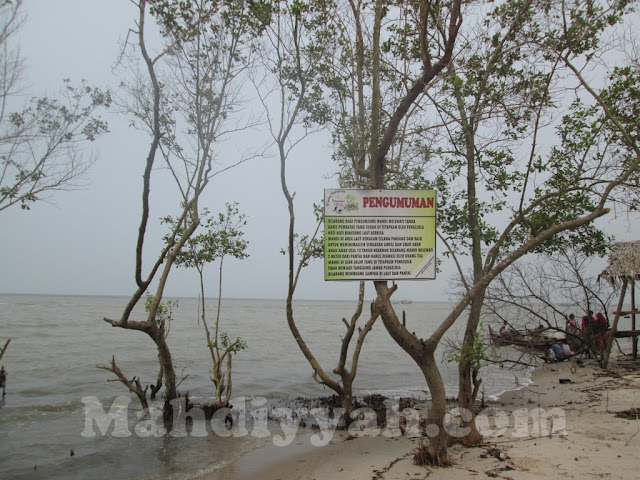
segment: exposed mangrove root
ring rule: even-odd
[[[414,465],[427,466],[447,467],[452,465],[452,463],[448,456],[446,448],[438,451],[429,443],[425,444],[424,439],[420,439],[414,455],[413,461]]]

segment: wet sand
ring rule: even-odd
[[[640,408],[640,363],[621,358],[607,371],[602,371],[592,359],[541,365],[532,375],[533,383],[517,391],[507,392],[480,414],[479,427],[485,435],[485,442],[482,446],[471,448],[454,445],[449,449],[454,465],[448,468],[417,467],[412,461],[418,439],[404,436],[389,437],[381,435],[352,438],[345,432],[337,432],[326,446],[314,447],[309,440],[313,434],[307,429],[301,431],[288,447],[277,447],[272,443],[243,457],[207,478],[213,480],[277,479],[282,480],[306,479],[325,480],[339,479],[360,480],[382,479],[389,480],[424,479],[452,480],[478,478],[530,479],[551,478],[583,479],[588,478],[631,479],[640,478],[637,452],[640,445],[640,420],[634,415],[628,418],[617,417],[615,413]],[[427,405],[421,405],[422,413],[426,414]]]

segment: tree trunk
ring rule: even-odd
[[[374,284],[377,292],[376,307],[388,332],[398,345],[410,355],[422,371],[432,398],[432,404],[429,410],[425,432],[429,438],[429,445],[420,444],[414,461],[419,464],[428,464],[438,466],[449,465],[448,449],[449,436],[444,427],[444,418],[446,411],[446,390],[435,359],[435,352],[438,342],[429,340],[425,341],[417,337],[414,333],[410,333],[400,321],[392,306],[390,298],[397,286],[388,289],[387,282],[375,280]]]
[[[626,291],[628,286],[628,282],[627,278],[623,278],[619,300],[611,328],[605,335],[605,344],[602,357],[601,365],[603,369],[607,369],[610,357],[611,350],[615,336],[615,332],[617,332],[617,328],[624,301]]]
[[[351,380],[347,379],[343,376],[342,378],[344,382],[343,387],[338,393],[341,402],[341,406],[344,410],[344,413],[342,414],[343,420],[341,423],[341,427],[347,428],[351,424],[352,420],[351,415],[354,410],[352,384]]]
[[[427,418],[426,433],[429,438],[429,442],[426,447],[426,452],[422,452],[422,458],[423,462],[419,463],[440,466],[450,465],[450,461],[448,455],[448,447],[450,436],[447,432],[444,425],[444,417],[446,413],[446,393],[443,381],[435,360],[434,352],[429,349],[424,351],[421,362],[417,362],[426,380],[432,399],[432,404],[429,410]],[[424,458],[424,453],[427,453],[426,458]]]
[[[177,397],[176,376],[172,360],[172,357],[168,345],[162,331],[155,329],[152,337],[158,348],[158,357],[164,378],[165,392],[165,400],[163,412],[163,416],[165,420],[171,420],[173,417],[172,405],[169,403]]]
[[[471,413],[470,417],[463,415],[461,421],[461,427],[468,429],[470,433],[459,439],[464,445],[475,445],[482,442],[482,436],[478,431],[475,424],[474,404],[475,398],[474,392],[477,393],[472,372],[474,359],[471,353],[473,349],[474,344],[480,319],[481,308],[484,300],[484,290],[473,299],[461,348],[460,360],[458,365],[459,377],[458,407],[463,410]]]
[[[220,408],[228,406],[230,401],[232,390],[232,379],[231,375],[232,371],[232,352],[228,351],[227,355],[226,372],[226,386],[224,403],[218,405]]]

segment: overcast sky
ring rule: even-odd
[[[128,120],[112,114],[107,116],[111,131],[91,147],[100,155],[86,180],[87,186],[83,190],[56,193],[50,203],[36,203],[29,212],[13,207],[1,213],[2,234],[0,238],[0,293],[19,293],[130,295],[133,289],[135,242],[140,213],[141,181],[148,144],[144,135],[127,127]],[[33,95],[55,95],[66,77],[77,83],[83,78],[98,86],[116,86],[119,80],[112,71],[121,43],[136,16],[135,8],[129,0],[27,0],[24,5],[28,18],[20,33],[21,52],[26,63],[25,82]],[[223,296],[255,298],[283,298],[286,294],[286,259],[279,251],[286,245],[288,213],[280,187],[278,161],[273,157],[254,160],[216,178],[204,204],[213,211],[222,210],[225,202],[237,201],[248,218],[245,237],[250,243],[250,258],[242,261],[226,260]],[[312,203],[323,199],[323,188],[336,186],[330,176],[333,171],[327,137],[299,150],[292,156],[290,188],[296,192],[297,215],[300,220],[311,213]],[[305,274],[298,291],[300,298],[352,298],[357,292],[357,283],[325,283],[321,263],[317,262]],[[176,296],[197,296],[198,286],[195,272],[176,270],[169,285],[168,294]],[[171,212],[160,208],[179,201],[173,191],[152,186],[152,199],[159,207],[152,206],[151,216],[154,220]],[[209,274],[209,296],[217,295],[217,271],[213,266]],[[417,298],[428,288],[428,282],[411,287]],[[238,156],[237,147],[227,145],[228,156]]]
[[[38,203],[28,212],[16,207],[0,212],[0,293],[88,294],[93,295],[130,295],[134,288],[133,276],[135,242],[140,210],[141,180],[147,145],[145,137],[127,127],[127,121],[114,115],[107,116],[111,132],[92,146],[100,156],[86,179],[87,185],[83,190],[57,193],[50,203]],[[119,52],[119,45],[133,21],[135,9],[130,0],[26,0],[24,9],[28,16],[20,35],[21,51],[26,63],[25,79],[29,92],[35,95],[55,94],[66,77],[77,83],[83,78],[98,86],[115,86],[118,82],[111,69]],[[227,201],[238,201],[249,222],[246,231],[251,257],[243,261],[228,261],[225,272],[224,297],[283,298],[286,293],[286,258],[279,253],[287,238],[287,208],[280,189],[278,163],[274,157],[252,161],[216,179],[205,204],[213,211],[219,211]],[[295,191],[298,219],[309,215],[312,202],[322,200],[324,188],[335,187],[327,137],[297,150],[292,158],[290,188]],[[305,273],[298,290],[299,298],[326,299],[350,299],[357,293],[357,282],[324,282],[322,264],[318,262]],[[447,300],[449,275],[445,273],[432,281],[403,282],[398,296],[415,300]],[[197,296],[196,272],[177,271],[169,285],[168,296]],[[637,240],[628,220],[620,219],[617,228],[619,240]],[[153,198],[168,205],[177,200],[171,191],[152,190]],[[216,296],[216,270],[210,269],[209,296]],[[157,218],[171,212],[153,209],[150,217]],[[229,155],[235,155],[234,146],[228,146]],[[452,266],[445,264],[446,273]]]

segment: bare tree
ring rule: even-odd
[[[297,232],[294,204],[295,193],[291,191],[287,176],[288,160],[293,149],[298,146],[310,135],[329,121],[329,110],[324,100],[322,85],[330,71],[330,64],[337,40],[331,19],[335,11],[331,2],[324,4],[279,2],[272,23],[266,28],[264,48],[261,56],[265,68],[268,73],[254,81],[264,109],[270,132],[278,151],[281,185],[289,213],[288,246],[283,252],[288,257],[288,282],[286,302],[286,314],[288,325],[300,349],[312,368],[315,381],[330,388],[339,396],[344,412],[341,425],[349,425],[354,407],[353,384],[357,372],[360,353],[365,339],[378,316],[373,304],[369,318],[362,328],[357,325],[362,315],[364,300],[364,282],[360,283],[356,308],[350,319],[342,318],[346,330],[342,338],[337,366],[330,372],[324,369],[305,340],[297,325],[294,308],[294,296],[303,269],[311,259],[322,257],[322,241],[318,238],[323,216],[316,207],[317,227],[312,235],[301,235]],[[272,108],[270,102],[277,103],[277,108]]]
[[[108,131],[107,124],[96,114],[100,109],[109,107],[111,100],[109,92],[92,87],[83,81],[79,86],[74,86],[67,79],[58,98],[30,96],[23,91],[23,59],[18,48],[14,43],[14,38],[24,22],[22,11],[23,0],[0,1],[0,212],[18,204],[23,210],[29,210],[35,201],[48,201],[56,191],[66,191],[82,187],[83,178],[98,156],[85,151],[86,145]],[[0,352],[0,359],[8,346],[10,338]]]
[[[424,112],[413,111],[415,131],[427,138],[418,142],[415,149],[425,157],[424,164],[409,181],[439,190],[439,235],[457,265],[462,287],[458,303],[431,339],[438,340],[469,305],[460,361],[459,406],[473,413],[472,353],[487,286],[511,264],[528,253],[553,252],[565,245],[579,246],[587,254],[601,253],[605,242],[603,232],[594,227],[594,221],[616,208],[636,208],[638,199],[637,178],[638,155],[631,133],[637,129],[632,113],[637,99],[629,87],[637,80],[637,68],[612,68],[614,54],[607,58],[610,63],[605,65],[606,48],[597,42],[624,16],[626,5],[599,5],[593,10],[583,3],[554,2],[552,10],[536,2],[506,2],[494,6],[480,5],[476,24],[468,16],[463,41],[442,73],[441,81],[426,92],[429,101],[423,101]],[[608,72],[611,85],[597,92],[581,74],[584,70]],[[470,444],[482,440],[472,421],[463,421],[473,432],[462,440]],[[544,129],[553,117],[560,119],[554,133]],[[470,257],[472,269],[465,272],[463,255]],[[555,132],[556,146],[548,146]]]
[[[13,37],[23,24],[22,0],[0,3],[0,109],[0,211],[19,204],[22,209],[29,210],[34,202],[49,199],[57,191],[71,190],[82,186],[82,179],[96,159],[96,155],[85,152],[86,145],[108,131],[107,124],[96,114],[100,109],[108,107],[111,100],[109,92],[94,88],[83,82],[78,86],[73,86],[67,79],[58,98],[26,96],[22,90],[23,74],[23,62],[18,49],[13,43]],[[21,109],[16,109],[16,104],[25,102]]]
[[[527,262],[523,259],[513,264],[498,276],[487,290],[483,311],[483,316],[488,324],[506,321],[510,328],[520,331],[526,331],[542,325],[549,334],[557,333],[563,335],[570,343],[601,361],[603,352],[580,329],[579,319],[571,326],[568,316],[572,314],[578,319],[590,310],[603,312],[605,316],[609,316],[615,292],[607,282],[599,282],[594,274],[594,258],[576,249],[565,249],[552,254],[532,256]]]
[[[461,10],[462,2],[455,0],[447,4],[425,1],[407,3],[399,2],[349,0],[326,3],[327,23],[332,28],[337,41],[329,68],[323,78],[323,84],[331,101],[331,120],[334,143],[334,158],[340,163],[340,185],[376,189],[401,185],[406,179],[393,181],[410,169],[402,160],[405,133],[409,131],[408,118],[420,108],[425,93],[451,60],[462,20]],[[374,284],[377,296],[371,310],[372,317],[380,315],[389,334],[414,360],[423,373],[433,400],[428,416],[430,440],[428,446],[420,446],[417,461],[421,463],[428,458],[434,464],[448,464],[447,446],[449,439],[443,425],[446,403],[444,386],[434,355],[439,341],[455,319],[450,319],[426,340],[419,338],[398,318],[390,298],[399,286],[376,280]],[[296,277],[290,273],[290,282],[294,285]],[[291,234],[289,251],[294,250]],[[283,188],[288,199],[294,198]],[[293,272],[293,263],[290,258],[290,272]],[[291,219],[293,214],[290,200]]]
[[[142,210],[136,247],[135,274],[136,289],[119,319],[103,319],[114,327],[144,332],[152,339],[158,350],[159,371],[157,383],[151,388],[157,391],[163,382],[165,390],[165,418],[172,416],[170,402],[178,396],[176,374],[166,335],[168,326],[165,316],[160,314],[167,281],[178,256],[200,224],[200,199],[213,177],[249,158],[245,157],[221,166],[217,165],[217,144],[246,125],[235,116],[241,101],[240,90],[250,51],[241,40],[256,26],[247,13],[245,3],[237,2],[228,6],[229,11],[206,1],[191,2],[187,5],[169,2],[139,0],[135,4],[138,10],[138,20],[130,35],[137,41],[126,44],[122,62],[131,60],[136,50],[142,61],[142,72],[134,64],[125,66],[125,71],[145,73],[122,83],[127,95],[118,99],[120,107],[134,118],[134,124],[150,135],[150,144],[143,175]],[[171,231],[165,238],[165,244],[149,268],[144,269],[145,247],[150,239],[149,220],[151,207],[150,188],[160,166],[174,179],[179,194],[175,203],[178,213],[173,215],[174,223]],[[164,43],[158,54],[152,54],[148,44],[146,24],[150,12],[160,24]],[[131,316],[134,308],[155,280],[157,286],[149,304],[145,320],[133,320]],[[115,358],[111,364],[115,371]]]
[[[371,188],[385,188],[390,166],[387,155],[395,139],[402,122],[412,106],[423,94],[430,84],[446,67],[451,60],[462,20],[461,3],[456,0],[445,7],[438,3],[420,2],[406,13],[413,19],[411,25],[415,47],[420,53],[420,69],[399,100],[395,103],[383,125],[380,109],[381,90],[379,86],[381,74],[381,32],[383,13],[383,1],[377,1],[375,6],[372,53],[372,75],[371,138],[368,169]],[[455,320],[452,314],[426,339],[420,338],[407,328],[405,323],[398,318],[390,299],[398,287],[397,283],[391,286],[385,281],[374,281],[377,297],[375,303],[385,326],[391,336],[411,357],[422,371],[432,397],[432,402],[427,419],[430,437],[428,445],[420,444],[415,458],[418,463],[428,462],[441,466],[449,463],[447,448],[449,436],[444,427],[444,418],[446,411],[446,394],[444,384],[435,357],[435,351],[442,337]]]
[[[355,67],[370,66],[364,74],[353,76],[357,98],[355,113],[347,125],[365,125],[353,131],[363,134],[359,144],[346,134],[340,144],[355,170],[354,184],[374,188],[407,183],[439,189],[445,202],[440,218],[441,238],[458,264],[464,290],[456,306],[428,338],[420,339],[402,324],[393,310],[390,299],[398,286],[374,281],[378,297],[375,303],[391,336],[411,355],[422,370],[434,400],[428,419],[433,434],[423,457],[437,463],[447,463],[447,434],[442,423],[445,410],[444,388],[433,354],[442,337],[466,309],[471,306],[463,347],[472,350],[487,286],[502,272],[527,253],[551,251],[564,243],[580,241],[585,252],[596,253],[602,244],[602,234],[593,234],[592,222],[610,212],[612,206],[637,207],[638,148],[633,139],[637,118],[632,113],[638,100],[632,87],[638,75],[636,66],[609,70],[611,86],[596,91],[582,75],[584,68],[601,59],[603,52],[597,49],[600,34],[625,16],[626,4],[593,6],[575,2],[566,14],[566,2],[554,3],[552,9],[533,2],[502,2],[485,22],[486,12],[479,12],[478,34],[464,30],[465,41],[457,42],[461,21],[460,4],[443,6],[421,1],[398,18],[385,2],[377,2],[367,18],[362,4],[351,2],[355,20],[369,18],[370,29],[356,28],[356,49],[363,59]],[[390,157],[394,147],[405,146],[431,128],[435,132],[428,141],[417,142],[416,149],[429,163],[407,176]],[[554,112],[562,112],[556,147],[541,153],[539,137],[555,95],[563,101]],[[471,361],[462,354],[460,398],[472,413]],[[559,76],[569,73],[579,81],[561,91],[555,90]],[[473,262],[472,275],[467,275],[457,254],[467,250]],[[402,85],[401,96],[387,100],[384,84]],[[382,53],[389,52],[404,62],[399,66]],[[383,17],[385,24],[394,26],[382,35]],[[565,102],[569,93],[575,94],[570,105]],[[580,100],[586,95],[593,97],[589,103]],[[369,32],[369,42],[358,40]],[[404,127],[411,118],[413,131]],[[478,435],[464,440],[477,442]],[[478,50],[485,40],[487,49]]]

